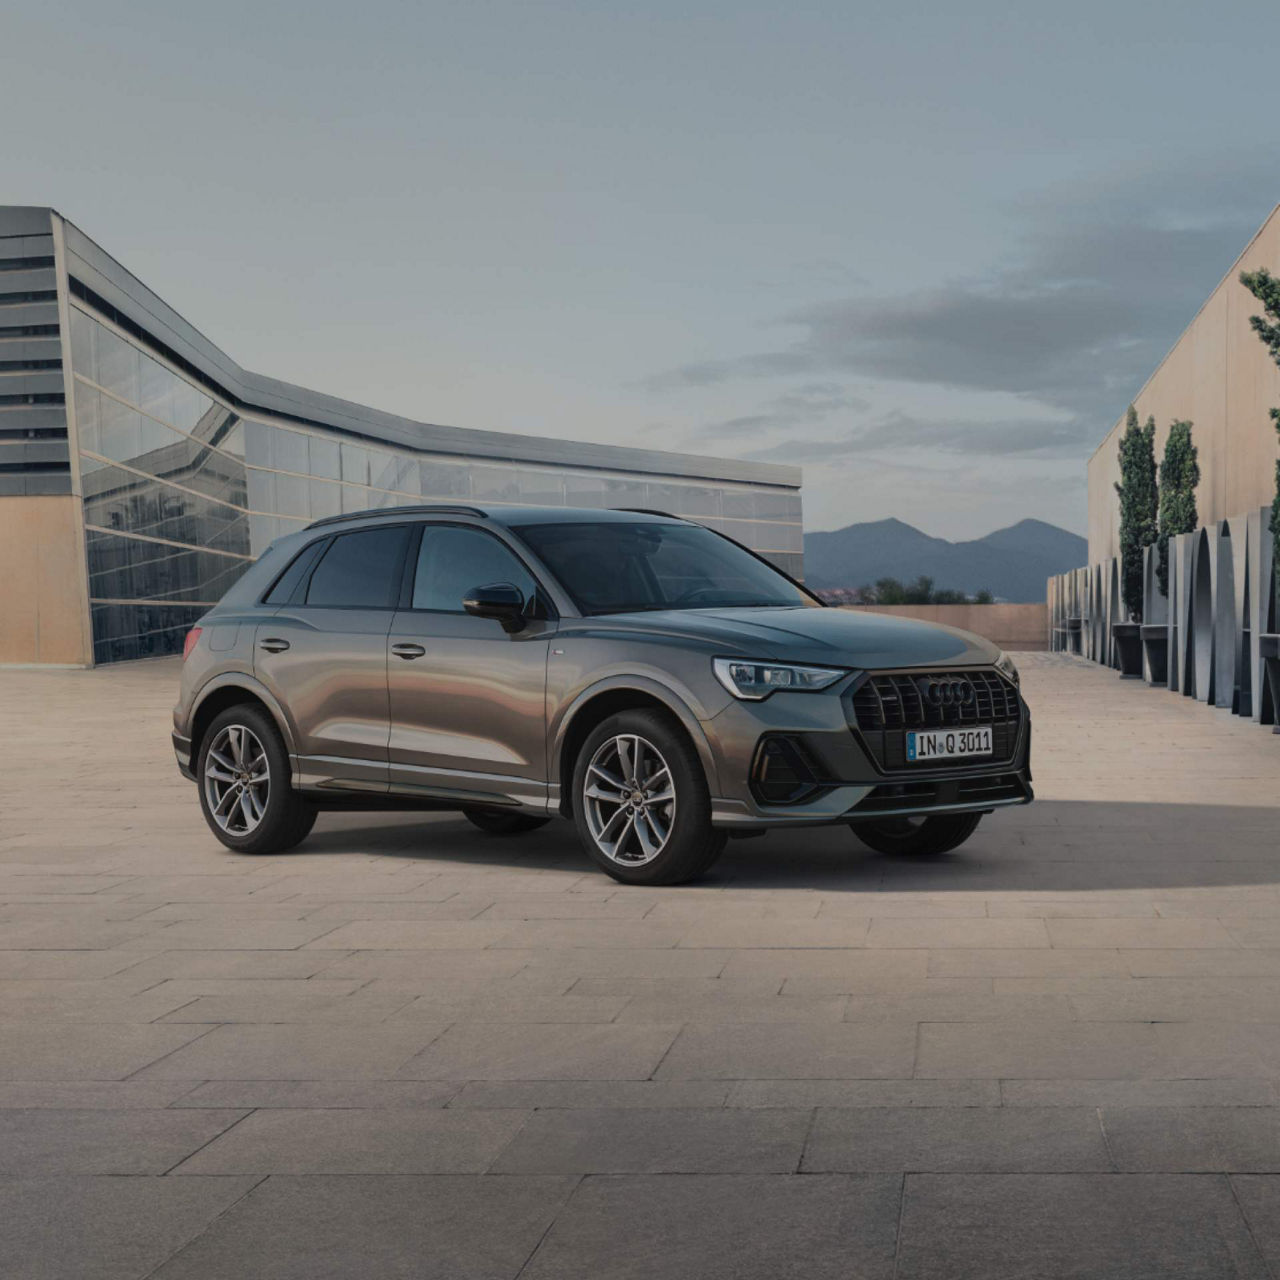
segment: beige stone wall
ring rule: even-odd
[[[1176,418],[1191,419],[1202,474],[1196,497],[1201,525],[1228,518],[1270,503],[1274,494],[1275,464],[1280,448],[1268,410],[1280,404],[1280,372],[1249,325],[1249,316],[1262,313],[1260,305],[1238,281],[1239,272],[1264,266],[1280,274],[1280,210],[1278,206],[1134,400],[1141,421],[1153,414],[1157,422],[1156,456],[1161,459],[1169,425]],[[1118,555],[1118,502],[1113,485],[1119,479],[1118,446],[1124,423],[1123,415],[1092,457],[1088,469],[1089,563]]]
[[[904,616],[954,627],[977,634],[1008,650],[1043,650],[1047,648],[1047,607],[1044,603],[990,604],[840,606],[851,610]]]
[[[0,498],[0,663],[89,664],[92,660],[85,601],[84,572],[78,525],[78,498],[70,495]]]

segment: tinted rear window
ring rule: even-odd
[[[406,526],[362,530],[336,537],[314,571],[309,584],[306,601],[310,606],[385,608],[394,606],[397,600],[404,550],[408,535]]]

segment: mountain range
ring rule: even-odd
[[[892,518],[855,524],[836,531],[808,533],[804,538],[805,584],[815,588],[856,588],[889,576],[907,583],[922,575],[932,577],[935,587],[961,590],[971,594],[986,588],[998,599],[1016,602],[1043,601],[1048,577],[1087,563],[1087,541],[1076,534],[1039,520],[1027,519],[978,539],[956,542],[930,536],[902,521]]]

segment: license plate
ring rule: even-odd
[[[908,763],[949,758],[992,754],[992,729],[988,727],[923,731],[909,731],[906,736],[906,752]]]

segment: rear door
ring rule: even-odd
[[[416,557],[407,574],[406,607],[397,612],[388,640],[388,682],[391,718],[390,759],[391,790],[408,794],[461,795],[538,804],[547,794],[546,721],[546,671],[550,638],[557,629],[549,602],[528,567],[500,537],[474,525],[424,524]],[[503,582],[517,586],[528,601],[526,626],[512,635],[496,620],[473,617],[463,611],[463,597],[474,587]]]
[[[388,633],[395,615],[411,525],[382,525],[334,535],[312,555],[312,561],[296,579],[275,615],[259,624],[255,638],[255,674],[275,695],[291,720],[297,746],[300,783],[305,786],[383,792],[387,791],[389,718],[386,669]]]

